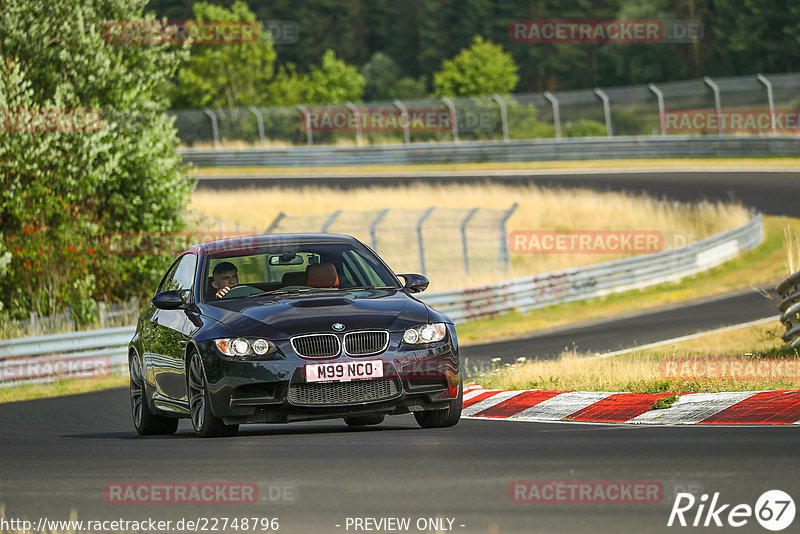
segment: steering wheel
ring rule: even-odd
[[[240,284],[230,289],[221,299],[235,298],[239,298],[243,297],[260,292],[262,291],[255,287],[251,286],[247,284]]]

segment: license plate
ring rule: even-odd
[[[383,376],[383,362],[380,360],[367,360],[369,361],[345,362],[341,362],[322,364],[311,364],[306,366],[306,382],[329,381],[345,381],[361,379],[380,378]]]

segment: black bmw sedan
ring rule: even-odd
[[[353,237],[327,234],[287,234],[234,238],[195,245],[180,255],[167,271],[150,303],[143,310],[129,348],[130,392],[133,421],[139,434],[174,434],[180,418],[189,418],[198,436],[234,435],[243,423],[275,423],[340,418],[349,426],[380,424],[386,416],[412,412],[421,427],[448,427],[459,422],[462,402],[461,363],[453,321],[413,297],[428,287],[428,279],[416,274],[399,275],[403,284],[371,249]]]

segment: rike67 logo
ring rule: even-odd
[[[715,492],[709,501],[709,494],[702,494],[698,499],[690,493],[679,493],[676,497],[666,526],[696,527],[723,526],[738,528],[749,524],[754,519],[764,528],[771,531],[780,531],[786,529],[793,522],[795,515],[795,504],[791,496],[780,490],[769,490],[762,494],[757,500],[753,508],[748,504],[726,504],[720,501],[720,492]]]

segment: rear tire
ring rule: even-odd
[[[238,431],[238,425],[226,425],[222,419],[215,416],[211,410],[210,396],[201,359],[198,353],[194,352],[190,356],[187,368],[187,387],[192,425],[198,437],[205,437],[235,436]]]
[[[418,424],[423,428],[435,428],[450,427],[455,425],[459,422],[462,410],[463,400],[463,381],[460,381],[457,397],[449,402],[449,406],[443,409],[424,411],[414,411],[414,416]]]
[[[145,397],[145,386],[140,362],[136,353],[131,353],[129,359],[130,383],[129,387],[133,422],[138,434],[143,435],[168,435],[176,432],[178,425],[178,419],[153,414]]]
[[[379,415],[357,416],[349,417],[345,417],[344,422],[349,426],[353,427],[357,427],[371,425],[377,425],[383,422],[385,418],[384,413]]]

